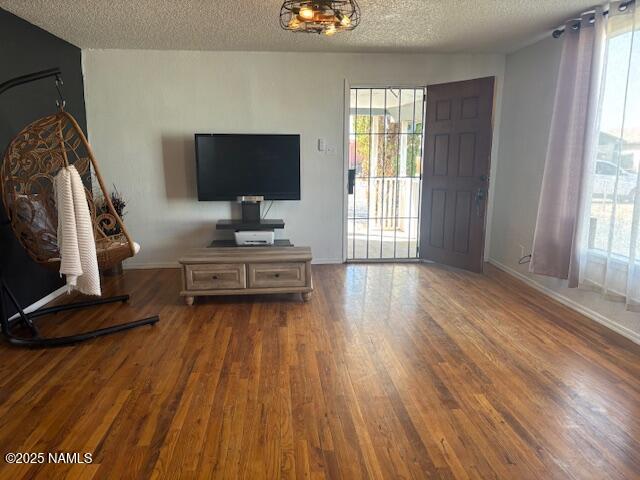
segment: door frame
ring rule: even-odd
[[[349,136],[350,92],[351,88],[386,88],[390,86],[398,88],[416,88],[416,82],[410,83],[382,82],[365,83],[351,82],[345,78],[343,96],[343,127],[342,131],[343,161],[342,183],[343,189],[342,205],[343,209],[341,230],[342,242],[342,263],[347,263],[348,193],[349,146],[348,142]],[[502,87],[503,77],[498,71],[484,75],[495,77],[493,100],[492,121],[492,144],[490,157],[487,208],[485,220],[485,232],[483,258],[484,262],[489,261],[489,257],[491,242],[491,226],[493,217],[496,177],[496,172],[498,161],[499,139],[499,132],[497,127],[500,123],[502,98]],[[374,263],[429,262],[421,259],[406,259],[402,260],[388,259],[373,259],[371,260],[359,260],[353,263],[365,263],[370,262]],[[468,80],[472,80],[483,76],[475,76],[471,78],[462,78],[449,80],[437,79],[433,81],[423,82],[426,89],[430,85]],[[424,143],[427,135],[423,135],[423,156],[424,154]],[[421,187],[421,198],[425,189]]]
[[[349,159],[349,141],[351,88],[376,89],[386,89],[391,88],[404,89],[425,88],[426,92],[426,85],[418,85],[415,83],[377,82],[373,83],[351,83],[348,79],[344,79],[343,106],[343,128],[342,132],[343,158],[343,196],[342,200],[343,211],[341,231],[342,239],[342,263],[423,263],[424,261],[419,258],[401,258],[357,259],[348,261],[347,257],[348,251],[348,181]],[[426,136],[423,133],[422,146],[422,151],[424,156],[424,144]],[[421,187],[419,202],[420,207],[422,203],[422,188]],[[419,239],[419,229],[418,231],[418,241]]]

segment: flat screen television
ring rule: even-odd
[[[300,135],[238,134],[195,134],[198,200],[203,201],[234,201],[239,196],[264,196],[265,200],[300,200]]]

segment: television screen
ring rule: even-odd
[[[239,196],[255,195],[264,196],[265,200],[300,200],[300,135],[232,134],[195,134],[198,199],[202,201],[233,201]]]

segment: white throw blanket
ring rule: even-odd
[[[54,179],[54,184],[58,215],[57,241],[60,253],[60,274],[66,276],[66,283],[69,290],[76,289],[85,294],[92,295],[101,295],[100,279],[92,224],[84,187],[80,176],[74,166],[69,166],[61,169]]]

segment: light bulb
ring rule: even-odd
[[[337,12],[336,17],[337,19],[343,27],[348,27],[351,23],[351,18],[347,16],[341,13],[342,12]]]
[[[336,31],[336,26],[333,24],[331,24],[324,28],[324,34],[328,36],[331,36],[335,34],[337,30]]]
[[[309,20],[313,19],[314,15],[314,11],[309,5],[305,5],[300,8],[299,15],[302,19]]]
[[[288,23],[288,28],[295,30],[299,29],[301,25],[300,26],[300,22],[296,16],[292,16]]]

